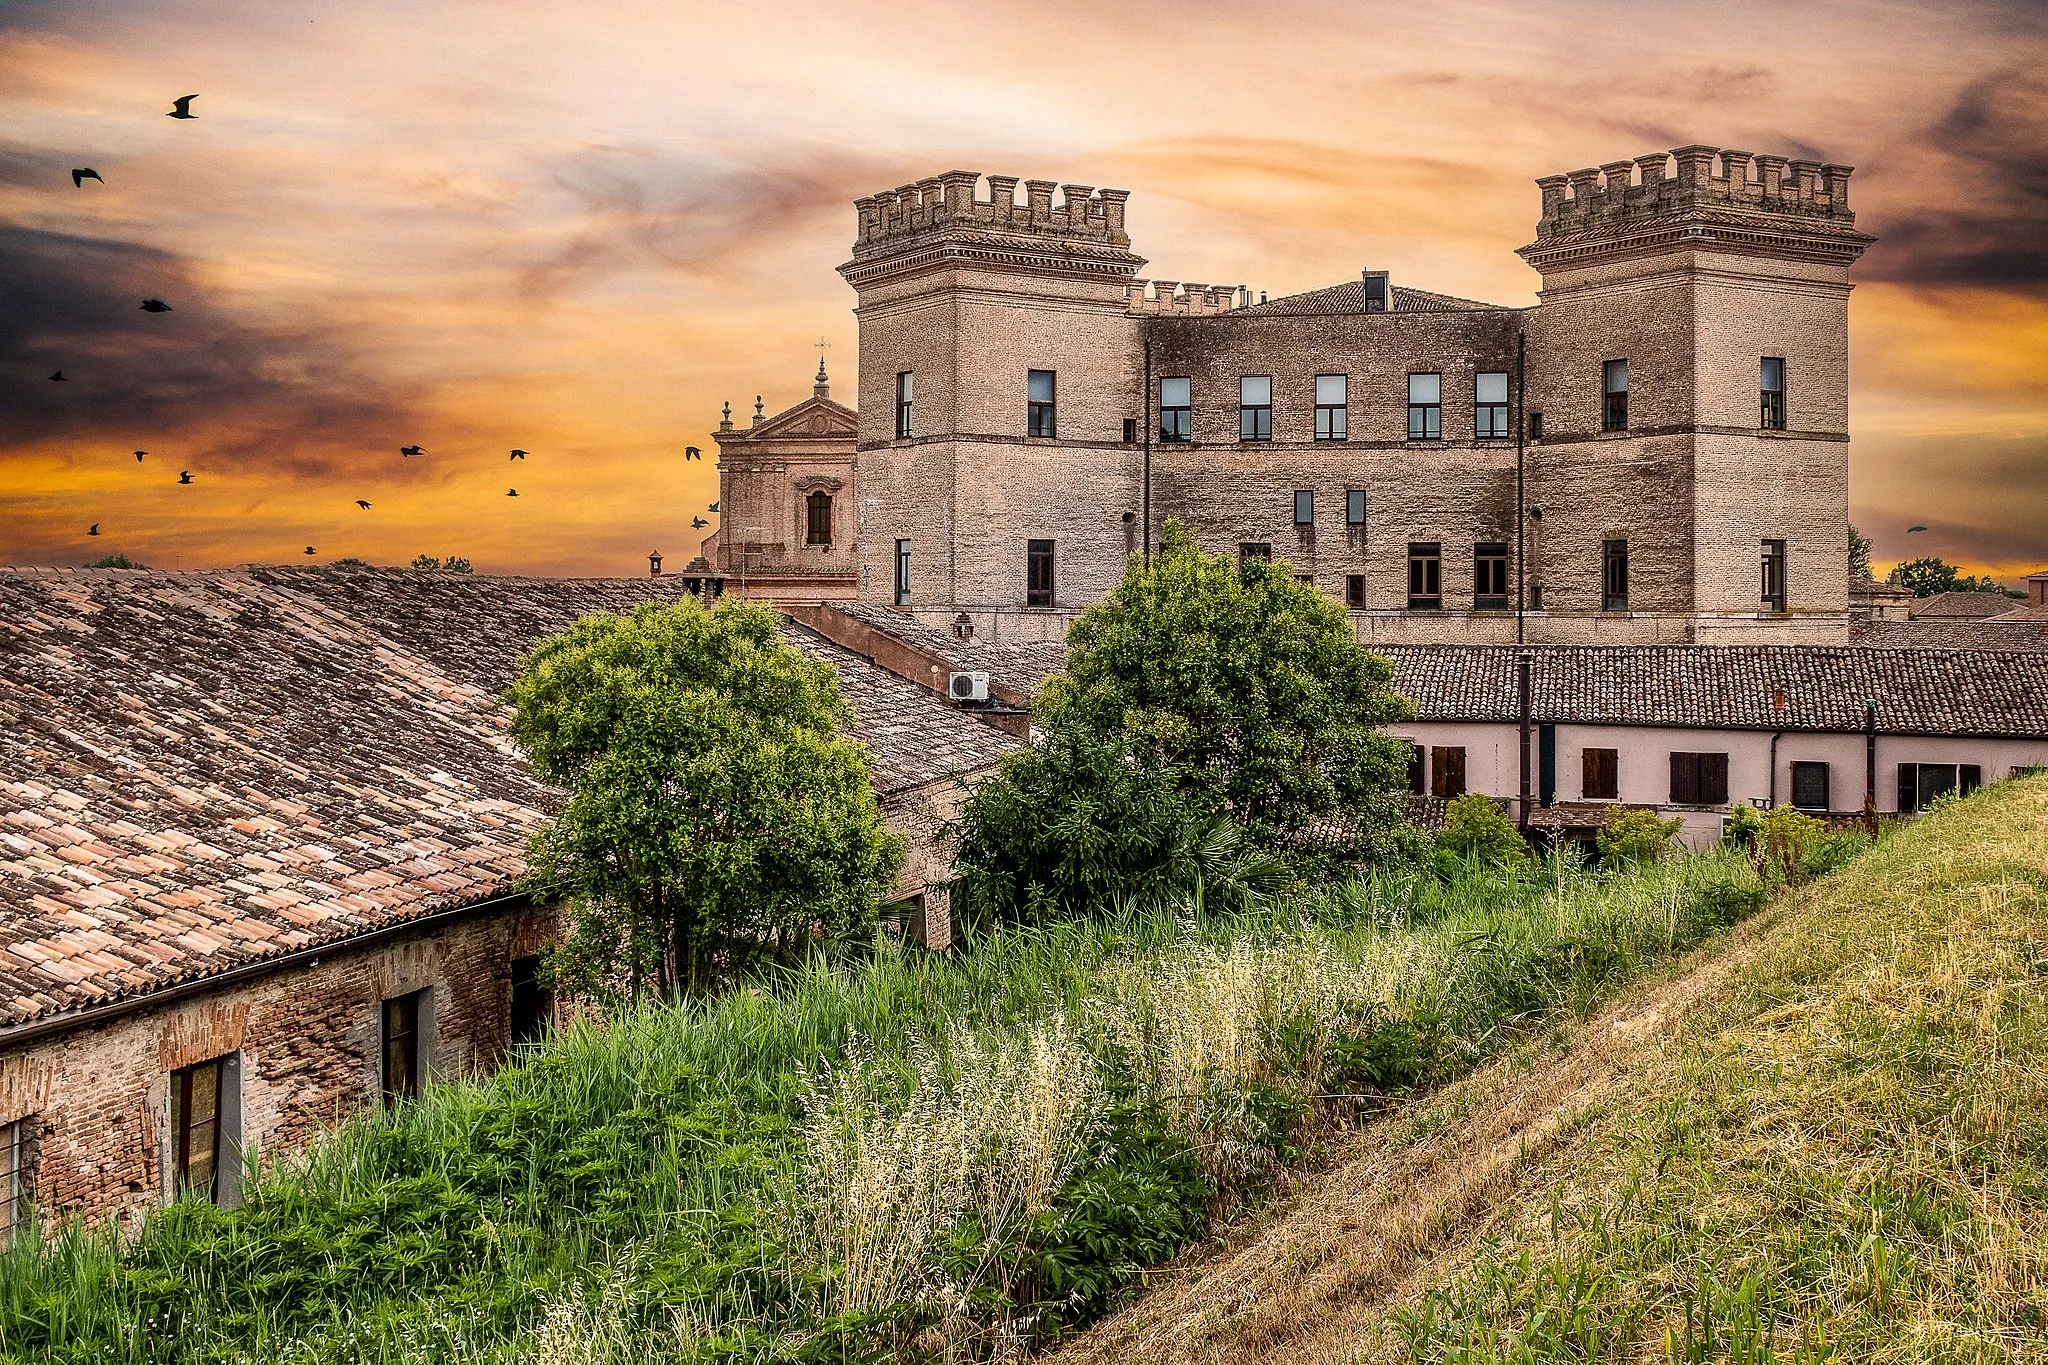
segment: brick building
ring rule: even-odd
[[[1513,309],[1405,287],[1378,270],[1322,290],[1256,303],[1245,290],[1144,279],[1125,224],[1127,192],[1028,180],[955,172],[857,201],[858,239],[840,272],[859,295],[859,597],[998,638],[1059,638],[1072,611],[1102,597],[1144,537],[1148,466],[1152,523],[1179,516],[1207,548],[1282,558],[1350,608],[1363,640],[1511,641],[1523,577],[1533,641],[1832,643],[1846,638],[1848,269],[1872,239],[1855,228],[1846,167],[1693,145],[1540,180],[1542,217],[1522,255],[1543,277],[1538,306]],[[1517,431],[1527,433],[1525,519],[1516,518]]]
[[[35,1205],[53,1217],[123,1215],[194,1185],[233,1201],[246,1155],[292,1147],[341,1117],[415,1090],[423,1078],[488,1068],[551,1015],[535,974],[539,955],[560,931],[556,909],[519,893],[525,841],[557,798],[513,751],[497,699],[528,647],[584,615],[681,597],[677,580],[534,580],[386,571],[256,570],[210,573],[0,571],[0,1239]],[[926,896],[950,868],[938,835],[973,779],[1016,741],[794,622],[785,638],[837,669],[886,821],[910,843],[899,889],[908,932],[943,943],[949,920]]]

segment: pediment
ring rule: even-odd
[[[745,434],[751,440],[797,437],[854,437],[857,433],[857,413],[829,398],[813,397],[748,429]]]

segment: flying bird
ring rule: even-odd
[[[364,510],[369,510],[372,505],[369,501],[358,499],[355,505]]]
[[[427,454],[422,447],[418,445],[401,446],[401,456],[408,457]]]
[[[148,452],[142,450],[138,450],[134,452],[135,457],[139,463],[143,461]]]
[[[179,484],[184,485],[189,485],[193,483],[193,479],[189,471],[181,471],[178,480]]]
[[[87,534],[90,536],[98,536],[101,534],[98,523],[93,523]]]
[[[710,524],[701,517],[693,517],[692,526],[695,529],[701,529]]]
[[[529,455],[527,451],[520,449],[514,449],[510,451],[509,459],[514,460],[523,460]]]
[[[316,554],[315,547],[308,545],[304,550],[304,555],[311,556]]]
[[[1929,529],[1923,525],[1915,525],[1908,528],[1907,533],[1923,532]]]
[[[697,460],[701,458],[701,452],[698,447],[690,446],[686,446],[685,451],[686,460]]]
[[[163,313],[172,311],[171,306],[161,300],[152,298],[144,300],[140,306],[140,310],[154,313]]]
[[[174,109],[168,112],[167,116],[183,120],[188,120],[198,117],[190,111],[191,101],[199,97],[195,94],[180,97],[174,100]]]
[[[83,179],[90,178],[105,184],[103,177],[95,169],[88,167],[72,168],[71,175],[75,187],[82,187]]]
[[[54,382],[66,382],[66,378],[60,368],[49,376],[50,380]]]
[[[718,512],[720,509],[720,501],[715,501],[710,504],[707,510],[714,512]]]
[[[515,487],[508,490],[507,497],[515,497],[519,496],[518,490]]]

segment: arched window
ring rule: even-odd
[[[822,490],[812,492],[807,499],[807,543],[811,545],[830,545],[832,541],[832,496]]]

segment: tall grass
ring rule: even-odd
[[[1442,1080],[1560,1011],[1585,1010],[1627,977],[1732,922],[1761,898],[1745,862],[1717,854],[1608,876],[1559,861],[1513,875],[1483,867],[1384,874],[1255,914],[1145,911],[990,935],[950,958],[890,948],[796,968],[717,999],[580,1024],[489,1079],[433,1087],[417,1104],[350,1122],[303,1157],[252,1171],[242,1209],[184,1203],[156,1214],[128,1241],[75,1227],[0,1255],[0,1353],[35,1362],[398,1362],[845,1359],[1006,1351],[1101,1310],[1142,1267],[1161,1260],[1268,1178],[1318,1122],[1341,1121],[1380,1095]]]

